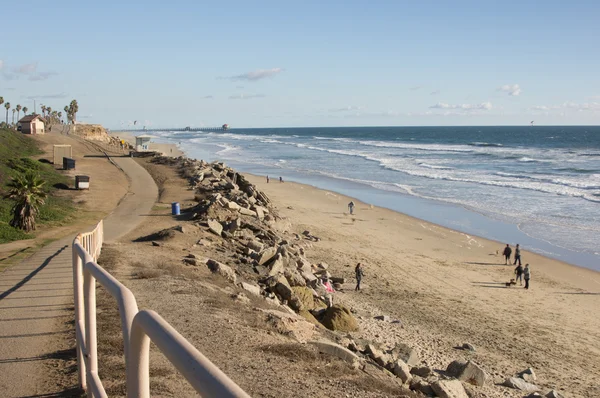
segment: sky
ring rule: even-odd
[[[503,125],[590,125],[600,125],[600,2],[596,1],[365,1],[236,1],[161,1],[127,2],[108,0],[97,2],[31,0],[26,5],[13,1],[2,5],[2,36],[0,40],[0,95],[8,102],[32,108],[44,104],[60,111],[74,98],[79,102],[79,122],[100,123],[112,129],[141,125],[149,128],[219,126],[226,123],[236,127]]]

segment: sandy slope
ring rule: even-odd
[[[503,244],[453,231],[385,209],[370,206],[355,200],[357,206],[354,217],[347,214],[347,197],[301,184],[272,182],[268,184],[261,177],[250,177],[251,181],[268,194],[280,208],[282,215],[289,217],[298,232],[308,229],[323,240],[308,254],[311,261],[327,261],[336,273],[353,280],[353,266],[359,261],[366,263],[365,290],[357,293],[349,289],[336,295],[336,300],[346,302],[362,314],[363,334],[382,342],[405,341],[417,347],[425,364],[444,369],[452,359],[470,358],[481,364],[493,377],[494,383],[500,383],[507,377],[530,366],[537,372],[540,386],[564,389],[573,397],[600,397],[599,377],[600,371],[600,274],[527,252],[522,252],[522,259],[532,266],[531,288],[527,291],[519,286],[506,288],[504,283],[512,277],[513,266],[506,266],[497,251],[502,249]],[[381,313],[402,320],[403,328],[394,328],[372,321],[371,317]],[[469,355],[452,347],[468,342],[477,347],[477,353]],[[503,387],[495,386],[488,389],[490,394],[520,395]]]

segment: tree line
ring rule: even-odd
[[[8,127],[15,126],[21,118],[20,113],[22,109],[24,117],[27,115],[29,110],[26,106],[24,108],[18,103],[12,110],[12,116],[11,123],[9,123],[9,111],[11,108],[11,102],[5,102],[4,98],[0,95],[0,105],[3,105],[6,110],[5,126]],[[42,114],[41,116],[45,124],[64,124],[65,122],[63,118],[63,112],[61,111],[53,110],[50,106],[41,105]],[[77,101],[74,98],[68,105],[63,108],[65,117],[66,115],[66,123],[71,124],[76,124],[76,116],[79,109]],[[15,119],[15,113],[16,115],[16,122]]]

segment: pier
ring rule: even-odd
[[[197,127],[171,128],[166,127],[164,128],[148,128],[126,129],[119,129],[111,130],[111,133],[119,132],[136,133],[142,134],[150,132],[160,132],[165,131],[182,132],[186,131],[193,132],[197,132],[201,131],[204,132],[225,131],[229,130],[229,127],[225,127],[226,126],[212,127]]]

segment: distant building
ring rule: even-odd
[[[35,115],[29,115],[25,116],[18,121],[18,125],[17,129],[24,134],[44,134],[45,130],[44,123],[42,117],[39,115],[33,114]]]
[[[136,138],[136,151],[141,152],[148,151],[152,150],[150,148],[150,142],[153,137],[148,135],[142,135],[134,137]]]

